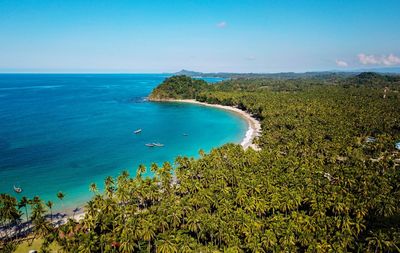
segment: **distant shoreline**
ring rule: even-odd
[[[253,143],[253,140],[260,135],[261,131],[261,126],[260,122],[247,112],[235,107],[216,104],[211,104],[197,101],[193,99],[153,99],[149,101],[156,102],[168,102],[187,103],[217,108],[233,112],[237,114],[245,120],[248,126],[245,136],[240,144],[245,150],[250,147],[256,150],[261,150],[257,145]]]

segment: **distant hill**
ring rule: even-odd
[[[393,74],[400,74],[400,67],[388,67],[386,68],[375,68],[367,69],[363,69],[357,70],[360,72],[374,72],[378,73]]]
[[[230,73],[226,72],[208,73],[193,71],[183,69],[183,70],[172,74],[177,75],[184,75],[192,77],[215,77],[232,79],[245,78],[260,78],[283,79],[306,78],[324,77],[325,78],[332,76],[336,76],[339,75],[343,77],[347,77],[355,75],[361,73],[359,72],[355,73],[351,72],[335,72],[331,71],[319,72],[310,72],[298,73],[292,72],[270,73]]]
[[[182,69],[182,70],[172,74],[177,75],[184,75],[192,77],[216,77],[233,79],[242,78],[264,78],[281,79],[308,78],[327,79],[341,77],[352,77],[364,72],[373,72],[389,74],[400,74],[400,68],[377,68],[373,69],[370,69],[346,71],[319,71],[299,73],[293,72],[267,73],[231,73],[225,72],[209,73],[205,73],[201,72]]]
[[[400,82],[400,75],[394,75],[384,74],[373,72],[363,72],[355,76],[348,78],[347,83],[363,85],[367,85],[392,84],[399,84]]]
[[[197,72],[183,69],[180,71],[173,74],[176,75],[184,75],[193,77],[194,76],[201,76],[205,74],[201,72]]]

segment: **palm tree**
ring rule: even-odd
[[[109,198],[110,196],[110,199],[113,195],[115,189],[114,184],[114,179],[110,176],[108,176],[105,180],[105,184],[106,192]]]
[[[63,201],[63,199],[65,196],[63,192],[59,191],[57,194],[57,198],[61,201],[62,205],[63,209],[64,208]]]
[[[154,222],[154,218],[151,216],[146,219],[141,220],[140,227],[141,235],[143,239],[144,240],[148,242],[148,249],[147,247],[148,252],[151,252],[151,243],[154,238],[156,234],[156,228]]]
[[[23,207],[25,208],[26,220],[28,223],[29,219],[27,206],[29,202],[29,199],[27,197],[23,196],[20,201],[19,206],[19,208]]]
[[[159,253],[175,253],[178,251],[174,236],[172,235],[168,236],[162,236],[161,238],[157,240],[156,247],[156,252]]]
[[[95,194],[96,194],[98,190],[97,187],[96,183],[91,183],[89,189],[89,190]]]
[[[139,179],[141,179],[142,175],[142,174],[146,172],[146,167],[142,164],[140,164],[137,171],[136,177]]]
[[[158,169],[158,165],[156,163],[152,163],[150,168],[151,172],[154,172],[152,173],[157,174]]]
[[[136,246],[135,239],[131,237],[134,232],[133,230],[129,228],[125,228],[122,232],[121,235],[121,239],[122,241],[121,246],[121,250],[124,252],[134,252],[135,246]]]
[[[20,220],[21,214],[19,210],[17,209],[18,203],[15,197],[13,197],[7,194],[0,194],[0,226],[5,228],[5,240],[9,239],[13,236],[8,233],[10,232],[9,228],[18,224]]]
[[[35,197],[33,202],[32,203],[31,208],[32,206],[32,213],[31,217],[32,223],[34,226],[34,234],[35,234],[31,242],[32,243],[37,236],[45,236],[50,230],[49,225],[44,216],[46,211],[42,201],[40,198]]]
[[[129,177],[129,172],[127,170],[124,170],[123,172],[122,170],[121,177],[122,178],[125,180],[127,180]]]
[[[47,200],[46,205],[50,210],[50,214],[51,222],[52,224],[52,216],[53,218],[52,212],[53,202],[52,201],[48,201]]]

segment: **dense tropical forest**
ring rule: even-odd
[[[179,76],[173,76],[167,79],[157,87],[153,91],[149,96],[149,99],[155,101],[155,100],[176,99],[188,99],[195,98],[200,92],[208,90],[209,85],[203,80],[197,79],[193,79],[184,75]]]
[[[174,164],[164,163],[161,167],[154,164],[149,168],[140,166],[134,176],[126,171],[116,178],[108,177],[105,181],[105,192],[99,192],[94,184],[89,187],[95,196],[86,204],[86,217],[78,222],[71,219],[65,224],[57,227],[44,217],[52,209],[39,198],[18,200],[3,193],[0,198],[0,220],[2,228],[20,224],[24,214],[33,222],[33,236],[43,238],[42,252],[49,252],[49,244],[57,244],[64,252],[400,252],[400,77],[366,73],[351,76],[331,75],[291,79],[257,78],[239,78],[211,84],[184,76],[175,76],[167,79],[149,96],[152,100],[175,99],[189,99],[234,106],[253,114],[262,123],[262,134],[256,141],[261,150],[243,149],[240,145],[229,144],[213,149],[208,155],[201,151],[199,159],[178,157]],[[14,251],[18,240],[11,235],[3,240],[3,251]],[[141,176],[149,169],[154,176],[150,178]],[[28,204],[31,212],[24,210]]]

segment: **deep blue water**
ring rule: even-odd
[[[154,103],[146,101],[146,97],[167,75],[144,74],[126,75],[49,75],[29,74],[17,75],[0,75],[0,193],[17,194],[13,192],[13,185],[21,186],[24,191],[21,195],[32,197],[39,194],[43,199],[55,201],[57,210],[62,207],[56,197],[58,190],[65,193],[64,205],[70,207],[79,205],[90,198],[89,185],[92,181],[102,187],[105,176],[117,176],[124,168],[132,175],[136,175],[136,169],[139,164],[149,165],[153,162],[173,161],[177,155],[197,156],[199,149],[207,151],[228,142],[239,142],[244,137],[247,127],[245,122],[235,114],[218,109],[188,104],[172,103]],[[158,148],[148,148],[144,144],[150,142],[162,142],[166,147]],[[142,127],[142,133],[135,135],[132,131]],[[210,78],[211,82],[219,80]]]

